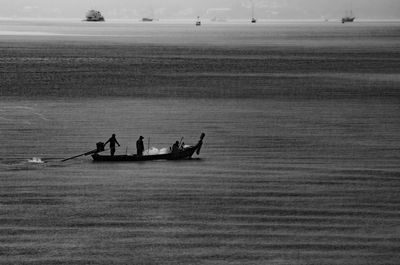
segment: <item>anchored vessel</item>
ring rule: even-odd
[[[89,10],[86,14],[86,21],[96,22],[105,21],[105,20],[101,13],[99,12],[101,11],[93,10]]]
[[[252,16],[251,23],[256,23],[257,21],[257,20],[254,15],[254,2],[253,1],[251,2],[252,6]]]
[[[355,20],[355,16],[353,14],[351,10],[349,14],[346,14],[346,16],[342,17],[342,23],[351,22],[353,22]]]

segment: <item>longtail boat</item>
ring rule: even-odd
[[[206,134],[202,133],[200,139],[196,145],[183,148],[178,150],[163,154],[145,155],[139,156],[135,154],[131,155],[125,154],[127,155],[113,155],[115,156],[107,155],[102,155],[97,152],[91,154],[94,162],[135,162],[139,161],[162,160],[175,160],[190,159],[196,151],[198,156],[203,143],[203,139]],[[100,147],[100,151],[102,151]]]

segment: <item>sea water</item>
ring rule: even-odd
[[[259,23],[252,25],[241,23],[204,23],[200,28],[191,24],[158,22],[153,24],[123,22],[91,24],[68,21],[14,21],[1,21],[0,52],[0,145],[0,262],[4,264],[338,264],[397,264],[399,259],[400,225],[400,167],[400,113],[399,104],[400,26],[395,23]],[[200,155],[186,161],[152,161],[136,163],[94,163],[84,156],[65,162],[60,160],[95,149],[96,142],[105,141],[115,132],[120,145],[117,154],[136,153],[135,143],[140,135],[144,136],[145,149],[164,150],[180,139],[186,144],[196,144],[202,131],[206,134]]]

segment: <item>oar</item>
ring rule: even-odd
[[[68,160],[74,159],[81,156],[86,156],[92,154],[96,154],[110,149],[104,149],[104,144],[103,142],[99,142],[97,143],[96,144],[97,148],[91,151],[86,152],[69,158],[64,159],[60,162],[64,162]]]
[[[201,148],[203,143],[203,138],[205,137],[205,133],[201,133],[200,139],[197,145],[196,152],[198,156],[200,153]]]
[[[96,149],[85,153],[84,153],[77,155],[61,160],[61,162],[64,162],[69,160],[74,159],[81,156],[86,156],[91,154],[98,153],[98,150]]]

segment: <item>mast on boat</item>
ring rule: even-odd
[[[256,19],[254,15],[254,2],[255,1],[251,0],[252,12],[252,16],[251,23],[256,23],[257,20]]]
[[[351,22],[353,22],[355,20],[355,16],[353,14],[353,10],[352,12],[353,6],[351,1],[351,5],[350,12],[346,11],[346,15],[343,17],[342,18],[342,23]]]

